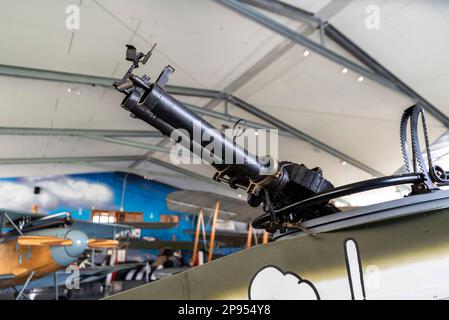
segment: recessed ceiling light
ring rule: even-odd
[[[345,74],[349,71],[348,70],[347,68],[343,68],[342,71],[343,74]]]
[[[67,92],[70,92],[68,93],[72,92],[72,89],[71,88],[67,88]]]
[[[238,197],[241,198],[243,196],[240,194],[238,194]]]
[[[258,133],[256,130],[254,133],[257,137]]]
[[[310,53],[310,51],[306,50],[305,50],[303,54],[303,55],[307,57]]]
[[[341,165],[345,166],[346,164],[347,166],[347,162],[345,161],[341,161]]]
[[[357,82],[361,82],[365,79],[361,76],[359,76],[357,80],[359,81]]]

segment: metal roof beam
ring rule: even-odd
[[[209,178],[188,170],[179,167],[166,162],[159,159],[146,156],[136,156],[131,155],[127,156],[103,156],[69,157],[28,158],[8,158],[0,159],[0,165],[19,165],[42,164],[68,164],[84,166],[89,166],[111,170],[131,173],[145,177],[154,176],[185,179],[186,178],[191,178],[215,185],[224,187],[224,185],[218,183]],[[105,164],[102,162],[113,162],[136,161],[138,160],[147,161],[154,164],[174,171],[184,175],[184,177],[168,173],[161,173],[154,171],[139,169],[134,169],[125,167],[121,167]]]
[[[331,57],[332,51],[328,50],[321,46],[304,37],[300,43],[299,38],[300,34],[297,34],[296,40],[285,34],[286,30],[283,30],[284,36],[318,53],[323,55],[329,59],[365,76],[388,88],[393,89],[409,97],[413,100],[420,102],[426,110],[447,127],[449,128],[449,118],[435,106],[416,92],[353,42],[331,24],[323,21],[312,13],[291,5],[275,0],[241,0],[237,2],[243,3],[295,20],[307,23],[312,26],[318,28],[327,36],[359,61],[371,70],[362,70],[360,67],[348,60],[344,61],[345,58],[333,53],[333,57]],[[261,13],[258,18],[256,15],[250,16],[250,11],[242,9],[235,0],[216,0],[224,3],[235,10],[274,31],[282,34],[280,30],[275,30],[278,26],[270,22],[268,18],[263,19]],[[285,27],[283,27],[293,33],[295,32]],[[311,44],[312,42],[313,46],[307,46]]]
[[[277,14],[291,19],[296,20],[310,24],[314,25],[316,27],[320,26],[323,22],[320,18],[309,12],[289,4],[283,2],[271,0],[240,0],[240,2]]]
[[[185,103],[184,103],[188,108],[194,112],[204,116],[208,116],[216,119],[223,120],[229,122],[236,122],[242,119],[232,115],[211,110]],[[245,120],[247,126],[256,129],[278,129],[280,135],[288,136],[289,137],[294,138],[296,137],[289,132],[275,126],[271,127],[267,125],[251,121]],[[259,115],[256,111],[256,116],[259,117]],[[243,110],[240,106],[236,106],[238,107]],[[228,98],[232,100],[231,96]]]
[[[229,98],[229,102],[234,104],[246,111],[257,116],[267,122],[286,132],[288,132],[299,139],[309,143],[314,146],[336,157],[341,160],[343,160],[352,165],[358,168],[375,176],[384,176],[384,174],[353,158],[328,145],[297,129],[263,111],[236,97]]]
[[[328,24],[324,29],[325,36],[327,36],[353,56],[376,73],[388,79],[396,84],[396,86],[400,92],[414,100],[420,102],[423,107],[427,111],[447,127],[449,127],[449,118],[435,106],[409,86],[367,53],[332,25]]]
[[[105,162],[126,161],[145,160],[145,156],[140,156],[130,155],[126,156],[120,155],[122,156],[95,156],[73,157],[56,157],[34,158],[6,158],[0,159],[0,165],[12,165],[35,164],[39,164],[62,163],[71,163],[75,164],[78,162]]]
[[[160,173],[141,169],[111,166],[103,162],[113,162],[136,161],[141,160],[166,168],[179,173],[187,177],[225,188],[225,186],[215,181],[210,178],[163,161],[159,159],[143,155],[120,155],[118,156],[94,156],[72,157],[48,157],[42,158],[38,157],[30,158],[6,158],[0,159],[0,165],[21,165],[44,164],[67,164],[96,167],[101,168],[132,173],[144,176],[156,176],[176,178],[184,178],[177,175],[166,173]]]
[[[372,168],[335,149],[289,125],[252,105],[234,96],[227,93],[214,90],[203,89],[175,86],[167,86],[166,88],[169,93],[176,95],[193,96],[198,97],[219,99],[229,102],[264,121],[278,128],[282,134],[289,134],[304,141],[311,143],[312,145],[337,157],[338,159],[343,160],[352,165],[375,176],[382,176],[383,174]],[[112,83],[117,79],[75,74],[20,67],[12,66],[0,65],[0,75],[51,81],[60,81],[64,82],[107,87],[112,88]],[[128,141],[113,141],[110,139],[102,139],[106,142],[130,145]],[[147,146],[139,146],[139,148],[147,148],[147,150],[152,150]],[[139,158],[132,166],[136,166],[140,160]],[[211,110],[203,111],[204,115]],[[164,148],[159,145],[154,148]],[[99,138],[88,135],[91,138]],[[136,147],[135,142],[132,146]]]
[[[184,175],[178,174],[173,174],[169,173],[138,169],[134,169],[126,167],[121,167],[108,164],[100,163],[78,162],[77,161],[77,165],[106,169],[111,171],[115,171],[129,173],[144,177],[146,179],[153,180],[154,177],[164,177],[168,178],[187,179],[193,179]]]
[[[145,155],[143,160],[156,165],[161,166],[174,171],[196,179],[201,180],[208,183],[216,185],[223,185],[217,182],[216,182],[209,177],[204,176],[192,171],[183,168],[151,156]]]
[[[171,149],[169,148],[154,145],[126,139],[106,137],[84,135],[80,135],[79,137],[108,143],[121,145],[142,149],[149,151],[168,153],[170,153]]]
[[[160,166],[179,173],[191,178],[204,182],[213,186],[218,187],[224,190],[228,191],[232,190],[225,185],[216,181],[211,178],[183,168],[181,167],[153,157],[149,155],[144,155],[145,159],[143,160],[155,165]],[[128,169],[135,170],[141,170],[135,167],[134,167]]]
[[[109,137],[149,137],[153,138],[162,137],[161,133],[157,131],[153,131],[123,130],[107,130],[85,129],[48,128],[28,127],[0,127],[0,135],[23,135],[46,136],[70,136],[91,135]]]
[[[112,85],[114,81],[120,80],[120,79],[78,74],[55,71],[7,65],[0,65],[0,75],[30,79],[51,81],[71,83],[86,85],[106,87],[112,89]],[[215,90],[204,89],[167,85],[165,88],[168,93],[175,95],[179,95],[197,97],[216,99],[223,99],[224,95],[222,92]]]
[[[362,66],[357,64],[317,43],[311,40],[297,32],[268,17],[254,9],[250,6],[235,0],[215,0],[223,5],[263,26],[289,39],[294,42],[315,52],[330,60],[382,85],[397,91],[396,84],[385,78],[376,74]]]

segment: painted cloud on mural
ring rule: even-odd
[[[113,198],[113,193],[108,186],[98,183],[92,183],[82,179],[76,179],[64,176],[58,177],[31,179],[23,179],[15,181],[0,181],[0,207],[12,209],[29,211],[33,204],[38,205],[43,212],[53,209],[61,205],[75,206],[80,207],[86,206],[91,207],[101,207],[110,204]],[[42,189],[39,195],[34,195],[34,186],[38,186]]]
[[[249,300],[319,300],[320,298],[318,292],[314,286],[310,281],[303,279],[297,275],[289,272],[285,273],[275,266],[268,266],[257,272],[257,273],[252,280],[249,287]]]

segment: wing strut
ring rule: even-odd
[[[33,272],[32,270],[31,272],[23,286],[18,294],[16,298],[16,300],[20,300],[24,294],[24,292],[31,280],[35,274],[34,270]]]
[[[3,212],[3,216],[7,218],[7,219],[13,227],[17,230],[20,235],[24,235],[23,234],[21,230],[12,220],[6,212]]]

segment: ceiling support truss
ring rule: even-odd
[[[327,21],[323,21],[311,13],[300,8],[275,0],[214,0],[225,6],[282,36],[321,55],[326,58],[361,75],[378,83],[383,86],[401,93],[415,101],[420,103],[427,111],[447,127],[449,128],[449,118],[435,106],[416,92],[359,47],[336,28]],[[319,29],[321,36],[326,35],[342,48],[358,60],[362,65],[355,63],[325,47],[323,41],[317,43],[311,40],[297,32],[270,18],[256,10],[252,7],[254,7],[292,19],[306,23],[314,27]]]
[[[51,164],[66,164],[78,166],[85,166],[111,170],[116,171],[122,171],[138,175],[147,178],[151,178],[157,176],[163,177],[199,180],[206,183],[229,190],[225,186],[209,178],[197,173],[180,167],[150,156],[140,155],[112,155],[110,156],[91,156],[69,157],[44,157],[22,158],[4,158],[0,159],[0,165],[28,165]],[[174,174],[137,168],[130,168],[115,166],[113,162],[129,162],[132,161],[137,161],[146,162],[170,170],[179,174]]]
[[[375,176],[382,176],[382,173],[366,165],[344,153],[318,140],[295,128],[241,99],[233,95],[216,90],[166,85],[166,90],[173,95],[205,98],[212,99],[218,99],[224,102],[228,102],[249,113],[257,117],[272,126],[279,129],[281,135],[288,135],[309,143],[313,146],[330,154],[341,160]],[[39,80],[73,83],[85,85],[98,86],[112,88],[112,84],[116,79],[101,77],[60,72],[37,69],[4,65],[0,65],[0,76],[8,76]],[[218,118],[230,117],[233,121],[238,118],[228,114],[221,114],[215,111],[207,110],[203,108],[202,115],[212,116]],[[248,126],[269,128],[261,123],[247,122]],[[202,108],[191,106],[190,104],[190,108],[197,112]],[[106,142],[112,142],[112,139],[107,139],[101,138]],[[164,152],[160,146],[155,146],[158,150]],[[123,144],[123,141],[119,141],[114,139],[116,143]]]

